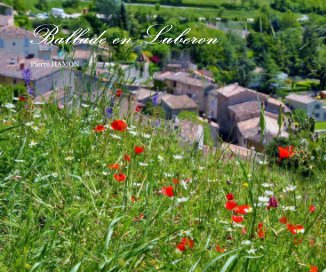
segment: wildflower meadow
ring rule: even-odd
[[[291,167],[291,160],[299,161],[303,144],[295,146],[284,145],[274,146],[275,162],[260,161],[253,158],[244,161],[221,147],[205,154],[196,146],[180,144],[177,130],[168,130],[157,121],[155,125],[140,120],[141,109],[130,107],[126,116],[122,117],[119,112],[119,101],[125,96],[119,89],[90,102],[75,96],[70,103],[61,107],[53,100],[37,102],[28,94],[17,97],[13,94],[1,104],[0,113],[0,271],[227,271],[323,271],[325,267],[325,157],[321,156],[326,148],[315,143],[316,172],[307,176],[299,172],[300,164]]]

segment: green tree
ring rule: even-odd
[[[37,4],[35,6],[36,8],[42,11],[48,11],[49,9],[49,5],[47,0],[39,0]]]
[[[128,15],[125,7],[124,3],[121,3],[120,10],[119,20],[120,26],[122,29],[127,30],[129,29]]]
[[[110,20],[111,24],[112,25],[116,25],[119,23],[117,22],[119,15],[119,9],[121,5],[121,0],[97,0],[96,3],[96,8],[98,13],[104,14],[107,20]]]
[[[13,8],[19,12],[24,12],[26,10],[25,1],[23,0],[13,0]]]

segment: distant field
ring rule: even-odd
[[[24,2],[26,10],[30,10],[34,13],[43,12],[39,10],[34,6],[39,2],[39,1],[40,0],[29,0]],[[65,10],[66,13],[76,13],[80,12],[91,3],[89,2],[80,1],[77,9],[67,8]],[[65,1],[61,0],[48,0],[49,9],[54,8],[62,8],[62,3]],[[12,6],[13,5],[13,1],[11,0],[0,0],[1,3],[4,3]]]
[[[326,121],[324,122],[316,122],[315,127],[316,130],[322,130],[326,129]]]
[[[211,8],[218,8],[223,4],[234,6],[240,6],[238,7],[244,6],[244,2],[241,0],[231,0],[233,1],[227,0],[183,0],[181,5],[188,6],[208,7]],[[132,0],[129,2],[134,3],[145,3],[149,4],[160,3],[160,1],[158,0]],[[265,4],[269,4],[273,1],[269,0],[261,0],[256,2],[260,5]]]
[[[190,8],[175,8],[173,11],[173,17],[197,18],[201,17],[208,18],[214,18],[218,17],[218,11],[214,9],[206,9]],[[167,15],[171,16],[171,8],[167,7],[161,6],[159,10],[157,11],[154,6],[144,6],[128,5],[128,9],[133,13],[138,12],[143,12],[151,14],[163,15]],[[245,10],[225,10],[223,14],[223,18],[251,18],[256,16],[260,12],[255,10],[249,12]]]

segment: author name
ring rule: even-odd
[[[35,62],[31,62],[31,67],[43,68],[58,67],[79,67],[80,65],[79,61],[57,61],[41,62],[37,62],[33,61]]]

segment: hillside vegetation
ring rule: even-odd
[[[242,161],[222,150],[203,156],[202,152],[191,146],[181,148],[176,132],[163,130],[158,123],[154,126],[133,121],[134,109],[130,109],[128,120],[119,120],[119,97],[102,97],[94,104],[87,102],[80,103],[78,98],[69,106],[58,108],[57,103],[36,103],[26,96],[19,96],[16,100],[9,96],[1,105],[0,142],[0,230],[1,236],[0,271],[224,271],[317,271],[315,267],[323,268],[325,236],[322,231],[325,227],[325,172],[305,178],[295,171],[273,164],[258,163],[251,160]],[[113,101],[115,106],[112,113],[106,109]],[[284,162],[291,163],[292,157],[283,158]]]

